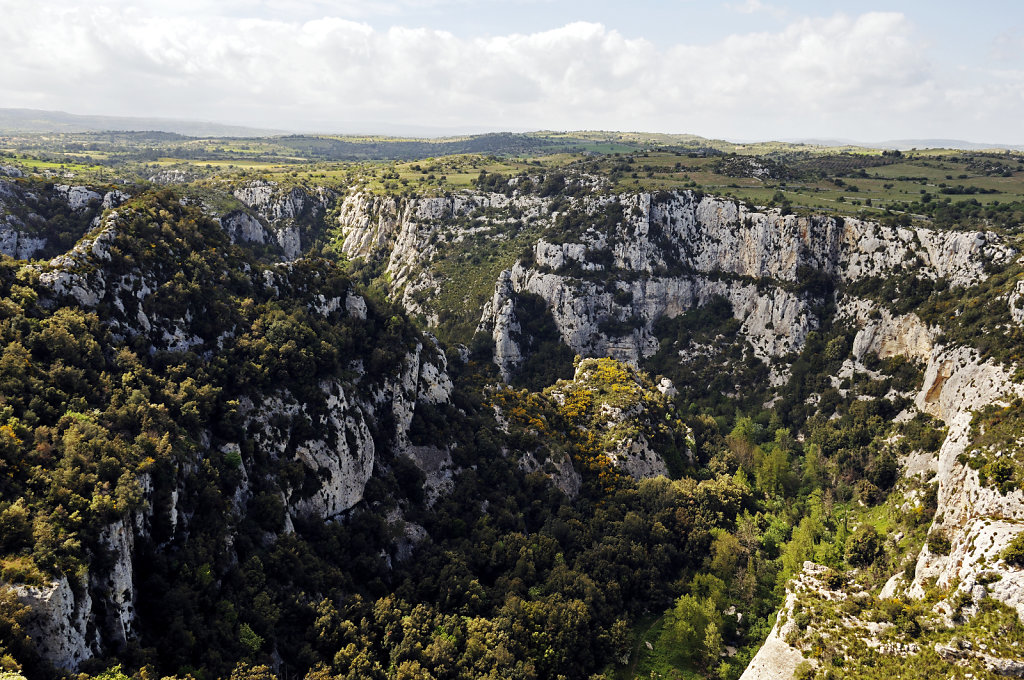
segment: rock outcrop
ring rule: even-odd
[[[108,557],[101,562],[104,566],[92,569],[76,582],[63,575],[43,587],[15,586],[14,590],[20,601],[31,608],[28,629],[42,658],[57,668],[74,669],[85,661],[113,650],[123,650],[126,644],[135,638],[135,583],[134,554],[136,533],[148,531],[144,512],[117,520],[104,528],[100,536],[100,544]],[[143,480],[143,490],[152,491],[147,480]]]
[[[221,218],[221,223],[233,243],[247,243],[264,244],[270,242],[272,237],[265,226],[257,219],[245,211],[234,211]]]
[[[318,481],[314,490],[286,489],[288,510],[293,517],[333,518],[352,507],[362,499],[365,486],[372,473],[375,459],[375,446],[364,414],[346,393],[346,388],[337,380],[321,382],[320,387],[325,396],[326,412],[317,416],[311,416],[307,406],[286,392],[264,398],[260,404],[247,406],[245,416],[249,419],[258,447],[276,459],[296,458],[309,469],[309,477]],[[297,426],[308,422],[315,417],[312,437],[293,443]]]
[[[0,253],[18,259],[31,259],[39,252],[45,249],[47,245],[47,240],[41,237],[29,235],[18,229],[21,225],[13,219],[13,216],[8,215],[6,223],[0,224]]]
[[[515,339],[522,327],[514,315],[515,295],[526,292],[539,295],[548,305],[565,345],[583,356],[610,356],[635,364],[658,350],[652,324],[662,316],[672,317],[721,295],[729,301],[755,354],[767,362],[801,350],[808,332],[819,326],[815,305],[828,294],[827,281],[846,285],[874,277],[912,276],[966,287],[984,278],[987,265],[1008,263],[1016,253],[991,232],[957,232],[889,227],[854,218],[806,217],[752,209],[738,202],[687,192],[657,194],[585,195],[555,202],[535,195],[464,192],[444,197],[401,200],[354,194],[343,199],[339,212],[342,250],[351,258],[385,256],[391,289],[409,310],[436,322],[428,297],[439,289],[438,273],[429,265],[439,248],[454,245],[482,230],[497,241],[517,237],[496,225],[527,224],[544,234],[531,244],[532,256],[501,273],[479,327],[495,341],[495,362],[507,380],[524,356]],[[932,333],[912,317],[895,319],[883,312],[881,319],[867,321],[856,352],[876,344],[879,353],[929,352]],[[899,337],[911,346],[892,344]]]
[[[873,353],[883,359],[898,356],[903,356],[911,360],[926,362],[930,359],[935,338],[938,334],[937,329],[931,329],[915,314],[894,315],[887,309],[865,300],[846,298],[841,305],[838,316],[851,321],[859,327],[853,342],[852,355],[856,361],[863,362],[868,353]]]
[[[788,584],[785,602],[767,639],[742,674],[740,680],[791,680],[797,668],[805,660],[802,652],[787,641],[791,634],[801,632],[794,616],[794,609],[799,593],[808,591],[819,592],[824,590],[818,578],[828,569],[811,562],[804,562],[803,571]]]
[[[129,198],[128,194],[115,190],[101,194],[85,186],[58,185],[51,188],[28,181],[12,181],[0,180],[0,254],[22,260],[51,255],[63,232],[82,233],[97,225],[102,212],[117,207]],[[59,222],[52,219],[59,216]]]
[[[78,584],[78,596],[67,577],[62,577],[43,587],[16,586],[15,591],[21,601],[31,608],[29,629],[41,657],[57,667],[70,669],[77,668],[80,663],[94,656],[94,649],[87,637],[89,620],[92,613],[92,600],[85,583]]]
[[[909,588],[909,595],[924,597],[925,581],[932,579],[941,587],[948,587],[955,582],[964,583],[972,582],[998,562],[999,555],[1024,528],[1024,490],[1019,489],[1006,493],[982,484],[977,471],[962,462],[961,457],[970,443],[972,412],[992,403],[1024,394],[1024,386],[1014,382],[1006,369],[990,361],[981,361],[974,350],[959,347],[937,349],[930,358],[925,373],[924,385],[917,398],[917,407],[943,420],[948,425],[948,433],[939,452],[936,479],[939,485],[936,520],[931,530],[943,533],[952,539],[949,555],[935,555],[925,546],[918,559],[914,581]],[[998,572],[1002,578],[990,587],[991,595],[1016,609],[1024,620],[1024,572],[1003,566]]]
[[[316,225],[318,232],[322,227],[322,221],[334,198],[333,191],[320,187],[308,190],[298,187],[286,189],[271,181],[254,181],[234,190],[234,196],[264,219],[269,226],[261,232],[253,223],[251,215],[247,219],[235,213],[229,214],[231,225],[225,225],[232,238],[261,243],[272,241],[279,247],[286,261],[292,261],[299,257],[308,245],[303,240],[303,226]]]

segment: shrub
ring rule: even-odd
[[[936,530],[929,534],[927,541],[929,550],[934,554],[946,556],[950,554],[951,548],[951,541],[945,533],[939,530]]]
[[[853,566],[870,566],[884,551],[881,538],[875,528],[869,525],[863,525],[847,540],[846,557],[848,563]]]
[[[831,590],[837,590],[842,587],[844,580],[842,574],[838,571],[834,569],[830,569],[825,574],[823,578],[824,584]]]
[[[1016,567],[1020,567],[1024,568],[1024,531],[1015,537],[1001,555],[1002,559],[1008,564]]]
[[[814,677],[815,671],[814,666],[809,661],[805,660],[799,663],[796,668],[793,676],[795,680],[809,680]]]

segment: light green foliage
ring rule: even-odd
[[[709,597],[697,597],[690,595],[684,595],[677,599],[675,605],[666,616],[666,623],[663,630],[662,643],[669,645],[676,650],[681,663],[706,666],[712,654],[717,658],[718,649],[709,647],[709,643],[718,645],[722,644],[719,629],[721,625],[721,617],[716,608],[714,600]]]
[[[990,598],[983,599],[977,613],[966,620],[961,620],[951,629],[940,622],[931,608],[937,596],[953,596],[952,592],[934,592],[927,601],[883,600],[844,588],[826,598],[812,591],[801,594],[798,601],[798,615],[804,627],[795,640],[819,665],[812,675],[806,665],[801,672],[802,677],[876,679],[894,677],[926,679],[931,676],[994,679],[1000,677],[988,668],[976,651],[1001,659],[1017,659],[1024,640],[1024,626],[1011,608]],[[962,659],[957,665],[936,653],[936,646],[949,650]],[[872,622],[878,633],[868,634],[864,625],[851,625],[851,623]],[[896,654],[886,650],[900,650]]]
[[[264,639],[254,631],[248,623],[242,623],[239,629],[239,641],[254,654],[258,652],[264,643]]]
[[[95,676],[95,680],[130,680],[128,675],[123,672],[120,663]]]

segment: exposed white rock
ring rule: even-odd
[[[114,643],[120,646],[126,643],[134,637],[133,627],[135,618],[135,596],[133,558],[135,537],[130,522],[121,519],[106,527],[100,536],[100,542],[111,554],[113,558],[111,570],[101,576],[95,575],[92,580],[93,591],[103,601],[112,607],[113,620],[109,626]]]
[[[470,236],[486,233],[490,238],[505,238],[491,227],[507,224],[512,218],[477,218],[472,227],[454,226],[450,223],[453,218],[465,219],[489,208],[505,208],[518,211],[524,219],[533,219],[542,212],[546,201],[533,196],[507,197],[501,194],[465,192],[448,196],[399,199],[357,193],[346,196],[338,208],[342,251],[349,258],[365,258],[381,254],[387,258],[386,273],[390,278],[390,288],[412,314],[424,314],[430,323],[437,323],[436,315],[419,303],[418,298],[424,295],[430,297],[439,290],[441,282],[430,268],[423,266],[448,244],[457,243]]]
[[[17,178],[24,177],[23,171],[19,168],[15,166],[9,165],[0,165],[0,174],[8,176]]]
[[[57,668],[75,670],[81,663],[98,655],[105,649],[119,648],[134,637],[135,599],[133,556],[135,543],[134,522],[142,522],[147,511],[143,510],[133,519],[128,516],[108,525],[99,534],[99,545],[109,553],[109,568],[102,571],[93,570],[74,586],[65,575],[42,587],[13,586],[16,597],[31,608],[28,629],[41,656]],[[140,481],[141,488],[147,494],[152,491],[148,478]],[[94,606],[97,600],[103,603],[102,607]]]
[[[326,397],[327,412],[318,423],[319,429],[333,433],[333,437],[319,437],[299,442],[295,447],[294,456],[305,464],[320,480],[320,485],[310,496],[304,496],[294,489],[288,503],[289,512],[295,516],[306,515],[328,518],[336,516],[352,507],[362,499],[366,483],[371,475],[375,458],[375,445],[361,409],[350,400],[341,384],[336,381],[324,381],[320,386]],[[286,391],[268,398],[251,413],[246,414],[257,427],[256,438],[257,444],[277,457],[288,457],[291,434],[291,425],[282,431],[274,427],[275,422],[291,423],[295,420],[308,418],[304,407]]]
[[[852,355],[860,363],[869,352],[873,352],[883,359],[901,355],[913,360],[925,362],[931,357],[936,331],[928,328],[916,314],[910,313],[896,317],[887,309],[878,306],[866,300],[846,298],[843,302],[839,311],[839,316],[849,318],[860,326],[853,343]]]
[[[110,212],[107,217],[102,228],[79,241],[71,251],[55,258],[48,263],[49,270],[41,272],[40,282],[48,286],[58,295],[68,295],[75,298],[81,306],[93,307],[101,301],[107,292],[107,283],[102,270],[94,267],[95,261],[110,261],[109,247],[117,235],[116,219],[119,215],[115,212]]]
[[[163,341],[168,351],[175,352],[186,352],[193,348],[203,344],[203,340],[196,335],[187,333],[180,325],[175,325],[170,331],[166,329],[163,332]]]
[[[572,464],[571,457],[563,452],[549,452],[549,457],[542,465],[533,453],[527,452],[521,456],[518,462],[518,467],[526,473],[542,472],[547,475],[555,486],[571,499],[577,496],[582,486],[582,477]]]
[[[322,316],[328,316],[341,308],[341,298],[337,296],[328,298],[322,294],[318,294],[309,305],[316,313]]]
[[[365,320],[367,317],[367,307],[365,299],[361,296],[350,291],[346,294],[345,307],[348,313],[356,319]]]
[[[925,581],[934,578],[940,587],[947,587],[955,581],[971,583],[984,571],[997,566],[998,556],[1016,534],[1024,530],[1024,490],[1019,489],[1006,494],[981,484],[978,473],[957,460],[970,443],[972,411],[1011,396],[1024,394],[1024,386],[1014,383],[1004,368],[991,362],[982,362],[973,349],[961,347],[939,348],[933,352],[925,372],[924,384],[916,400],[918,407],[945,421],[948,427],[948,434],[939,451],[936,476],[939,486],[936,519],[931,531],[943,532],[952,540],[950,555],[936,555],[924,547],[919,556],[914,580],[907,592],[913,597],[923,597],[926,589]],[[1006,569],[1004,564],[999,572],[1003,578],[990,586],[991,595],[1016,609],[1024,619],[1024,573]]]
[[[1013,290],[1008,297],[1008,306],[1010,311],[1011,317],[1015,323],[1019,324],[1024,323],[1024,280],[1020,280],[1016,284]]]
[[[88,207],[91,203],[96,202],[102,203],[103,199],[102,195],[83,186],[55,185],[54,188],[55,192],[63,196],[71,208],[75,210],[81,210]]]
[[[31,259],[38,252],[46,248],[47,242],[45,238],[29,235],[15,228],[11,224],[0,222],[0,253],[21,260]]]
[[[335,198],[334,192],[322,187],[308,190],[296,186],[287,190],[280,188],[277,182],[258,180],[247,184],[234,190],[233,195],[264,219],[269,225],[269,229],[264,233],[262,241],[258,240],[255,226],[250,224],[248,228],[255,241],[260,242],[273,241],[281,248],[285,261],[293,261],[302,254],[302,241],[301,232],[295,221],[304,218],[310,219],[324,215],[327,207]]]
[[[419,380],[419,399],[425,403],[438,404],[449,401],[454,386],[446,371],[443,355],[439,355],[443,363],[440,367],[428,362],[422,362]]]
[[[678,392],[673,383],[669,378],[662,378],[657,386],[660,393],[670,398],[675,396]]]
[[[242,242],[263,244],[268,242],[270,238],[266,228],[258,219],[243,211],[238,211],[228,214],[220,220],[232,243]]]
[[[32,608],[28,630],[41,657],[58,668],[75,669],[81,662],[94,657],[96,652],[89,643],[87,636],[89,620],[92,614],[92,600],[85,583],[80,584],[78,588],[73,588],[67,577],[63,576],[44,587],[15,586],[14,590],[20,601]]]
[[[511,271],[505,270],[501,274],[495,287],[495,292],[491,300],[484,306],[481,330],[488,331],[488,326],[495,344],[494,362],[498,366],[504,380],[510,380],[512,372],[523,360],[522,352],[516,340],[520,332],[520,326],[514,315],[514,289],[511,282]]]
[[[148,181],[157,184],[186,184],[195,180],[197,176],[193,173],[180,169],[172,169],[163,170],[149,177]]]
[[[300,233],[297,227],[290,226],[276,230],[275,236],[277,243],[282,250],[285,261],[291,261],[296,259],[301,254],[302,250]]]
[[[433,505],[439,497],[450,492],[454,484],[455,466],[448,449],[433,445],[417,446],[411,444],[404,447],[401,454],[411,459],[424,475],[424,481],[423,485],[428,506]]]
[[[663,458],[657,454],[645,438],[641,436],[636,439],[624,441],[620,446],[608,453],[609,458],[613,464],[636,479],[643,479],[668,475],[668,468]]]
[[[903,574],[894,574],[885,584],[878,594],[879,599],[892,599],[897,597],[905,591],[907,584]]]
[[[567,346],[586,356],[609,356],[634,363],[658,349],[650,327],[660,315],[674,316],[719,294],[729,299],[756,354],[766,360],[800,350],[807,333],[818,325],[801,295],[778,286],[777,282],[800,283],[804,270],[823,272],[848,282],[898,273],[932,279],[943,278],[955,285],[970,285],[985,277],[986,263],[1006,263],[1016,254],[993,233],[894,228],[863,220],[783,215],[776,211],[756,211],[731,200],[682,192],[655,199],[651,194],[595,195],[570,199],[571,207],[596,221],[617,204],[623,220],[608,234],[585,223],[562,244],[541,238],[534,246],[534,266],[517,266],[502,274],[481,319],[481,329],[492,333],[496,343],[495,360],[506,380],[523,357],[515,339],[520,329],[509,302],[517,292],[528,291],[545,298]],[[387,254],[392,287],[412,313],[427,313],[411,293],[436,290],[439,282],[425,264],[442,244],[459,241],[467,229],[450,225],[453,217],[470,218],[480,209],[512,210],[542,224],[554,224],[556,218],[541,197],[464,192],[445,197],[400,200],[353,194],[344,199],[340,211],[344,252],[350,257],[366,257],[383,249]],[[933,334],[914,317],[883,316],[868,323],[856,346],[856,352],[878,351],[882,355],[910,353],[923,359],[929,353]],[[611,248],[613,263],[603,287],[570,274],[573,267],[592,272],[606,267],[595,258]],[[600,332],[601,323],[632,320],[639,320],[632,333],[612,337]],[[613,291],[629,293],[630,304],[618,304]],[[689,273],[665,277],[673,267]],[[478,218],[483,225],[497,217]]]
[[[780,287],[761,292],[757,285],[738,281],[711,280],[703,277],[651,278],[619,283],[619,287],[630,291],[632,305],[624,311],[615,303],[613,295],[597,284],[526,268],[517,263],[511,270],[501,273],[493,300],[483,310],[481,329],[490,329],[495,341],[495,361],[506,378],[523,359],[515,339],[519,332],[519,324],[514,315],[514,295],[523,290],[538,295],[547,301],[562,338],[575,353],[585,356],[607,356],[635,365],[658,350],[658,341],[653,332],[653,323],[662,316],[674,317],[719,295],[729,300],[756,355],[764,359],[784,355],[801,348],[808,332],[816,328],[816,319],[810,314],[806,301]],[[627,318],[638,319],[638,325],[629,335],[610,335],[600,330],[605,321],[621,321]]]
[[[394,509],[387,515],[387,522],[394,532],[400,534],[395,544],[395,559],[400,562],[406,561],[411,558],[416,547],[430,537],[424,527],[418,524],[404,519],[398,509]]]
[[[925,372],[924,387],[915,400],[918,408],[948,422],[960,414],[975,410],[1000,399],[1011,393],[1021,394],[1021,386],[1015,384],[1004,368],[990,361],[981,362],[975,350],[965,347],[936,348],[929,358]]]
[[[306,209],[309,204],[309,197],[305,192],[297,188],[287,191],[278,191],[276,182],[264,181],[255,181],[233,191],[235,197],[251,208],[256,210],[270,221],[275,221],[283,219],[293,219],[301,215]]]
[[[132,197],[129,194],[119,190],[112,190],[103,195],[102,204],[102,210],[108,210],[116,208]]]

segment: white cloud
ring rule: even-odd
[[[1005,141],[1019,142],[1014,123],[1024,112],[1020,72],[941,74],[926,59],[928,48],[901,13],[876,13],[794,21],[780,31],[733,35],[709,45],[681,43],[665,48],[593,23],[573,23],[548,31],[473,39],[434,29],[394,27],[380,31],[366,23],[328,16],[304,21],[233,18],[243,5],[237,0],[218,5],[218,13],[160,15],[128,4],[23,3],[0,0],[0,43],[5,45],[6,64],[0,71],[0,100],[7,106],[29,106],[87,112],[213,119],[294,129],[355,120],[419,125],[573,129],[594,128],[663,130],[749,138],[836,135],[865,138],[928,135],[1007,136]],[[302,14],[339,5],[311,0],[265,0],[262,4]],[[467,0],[393,0],[391,7],[458,2]],[[348,0],[344,6],[358,9],[365,0]],[[179,6],[201,5],[195,0],[181,0]]]
[[[730,9],[743,14],[753,14],[759,12],[767,12],[780,17],[786,13],[783,9],[765,3],[761,0],[746,0],[742,3],[728,5]]]

